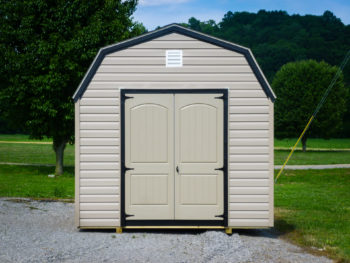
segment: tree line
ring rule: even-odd
[[[245,46],[251,49],[259,64],[270,83],[272,83],[276,72],[284,65],[289,62],[312,59],[318,61],[324,61],[331,65],[336,66],[340,64],[347,51],[350,49],[350,25],[345,25],[331,11],[325,11],[322,16],[310,15],[290,15],[285,11],[269,11],[261,10],[256,13],[242,12],[227,12],[224,16],[221,21],[217,23],[213,20],[205,21],[201,21],[193,17],[183,25],[192,29]],[[339,131],[332,135],[338,137],[349,137],[350,133],[350,100],[348,100],[343,121]],[[350,89],[350,62],[343,70],[345,85],[348,90]],[[322,136],[323,133],[314,133],[314,136]]]

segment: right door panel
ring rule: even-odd
[[[223,94],[175,94],[175,202],[175,219],[184,220],[188,219],[197,220],[218,220],[222,218],[216,216],[223,214],[223,170],[215,170],[223,167],[223,100],[219,98]]]

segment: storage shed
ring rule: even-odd
[[[250,50],[244,47],[185,28],[176,23],[145,34],[101,49],[97,55],[74,95],[75,108],[75,221],[78,228],[125,228],[154,227],[185,228],[226,228],[228,232],[235,228],[257,228],[273,226],[274,205],[273,198],[273,104],[275,96]]]

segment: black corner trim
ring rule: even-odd
[[[241,46],[218,39],[202,33],[197,32],[193,30],[188,29],[177,24],[173,24],[154,31],[108,47],[102,48],[99,52],[73,97],[75,103],[85,91],[90,82],[95,74],[102,61],[106,55],[129,47],[138,44],[172,33],[178,33],[187,36],[212,44],[244,55],[252,69],[258,81],[262,87],[266,95],[274,102],[276,98],[273,93],[263,74],[256,63],[249,49]]]

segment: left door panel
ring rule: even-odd
[[[125,166],[132,169],[125,172],[125,211],[127,215],[132,215],[125,220],[155,219],[174,219],[174,113],[173,109],[174,101],[174,94],[169,94],[126,94],[129,98],[125,101]]]

